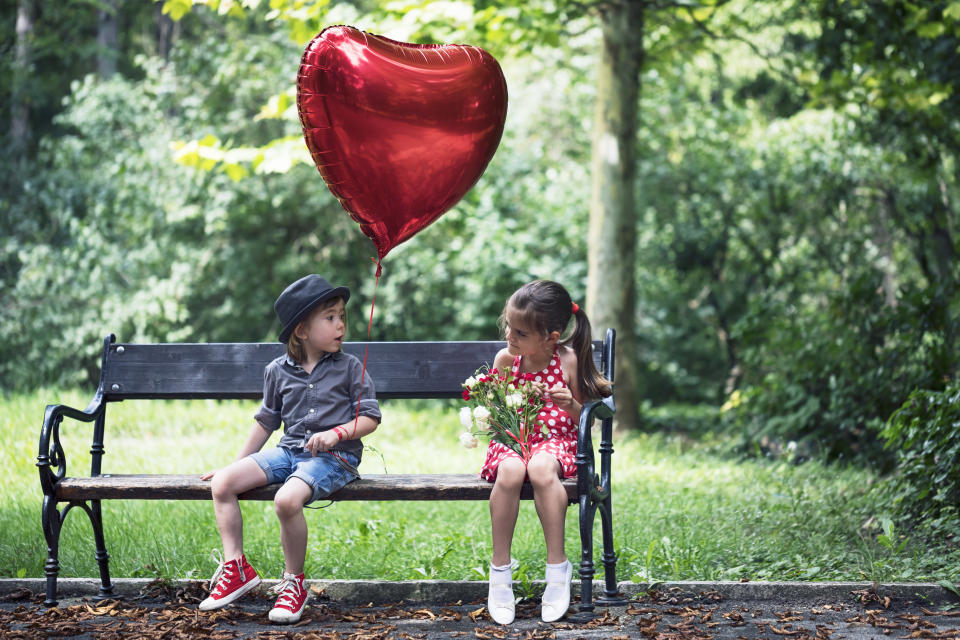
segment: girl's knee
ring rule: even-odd
[[[535,487],[547,485],[559,480],[559,463],[552,456],[546,455],[537,455],[532,458],[527,467],[527,472],[531,482]]]
[[[495,483],[500,486],[507,488],[518,488],[524,481],[526,474],[526,469],[521,462],[510,459],[502,462],[497,469],[497,477]]]

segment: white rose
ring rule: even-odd
[[[506,396],[506,403],[508,407],[517,407],[521,405],[523,401],[523,395],[518,393],[513,393]]]
[[[459,435],[459,438],[461,445],[468,449],[474,448],[478,445],[478,441],[477,437],[467,431],[463,432]]]
[[[459,419],[462,425],[463,426],[468,429],[473,426],[473,420],[471,410],[469,407],[462,407],[459,412]]]
[[[471,376],[464,381],[463,386],[472,388],[473,386],[477,384],[478,381],[475,377]]]
[[[481,406],[477,406],[473,411],[473,416],[476,420],[478,424],[486,424],[491,414],[489,410],[485,407]]]

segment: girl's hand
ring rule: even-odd
[[[310,451],[314,457],[319,453],[327,451],[331,449],[340,441],[335,431],[333,429],[317,433],[312,436],[305,445],[305,449]]]
[[[209,480],[213,478],[214,476],[219,470],[214,470],[206,472],[202,475],[200,479],[203,481]]]
[[[581,407],[574,398],[572,393],[568,387],[558,385],[554,387],[547,389],[545,397],[552,401],[561,409],[569,413],[579,413]]]

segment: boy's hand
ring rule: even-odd
[[[209,480],[214,477],[214,475],[220,470],[214,470],[206,472],[202,475],[200,479],[203,481]]]
[[[311,452],[314,457],[319,453],[327,451],[331,449],[340,441],[335,431],[331,430],[320,432],[313,435],[303,447]]]

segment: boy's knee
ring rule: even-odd
[[[279,518],[284,518],[296,515],[301,512],[305,504],[310,498],[312,494],[312,488],[303,483],[301,487],[298,483],[287,483],[280,488],[275,496],[274,501],[275,511]]]
[[[278,494],[275,498],[274,503],[275,511],[278,516],[283,518],[295,515],[303,509],[304,502],[293,496]]]
[[[214,500],[224,500],[232,498],[236,493],[233,489],[228,477],[219,474],[214,476],[211,482],[211,492]]]

